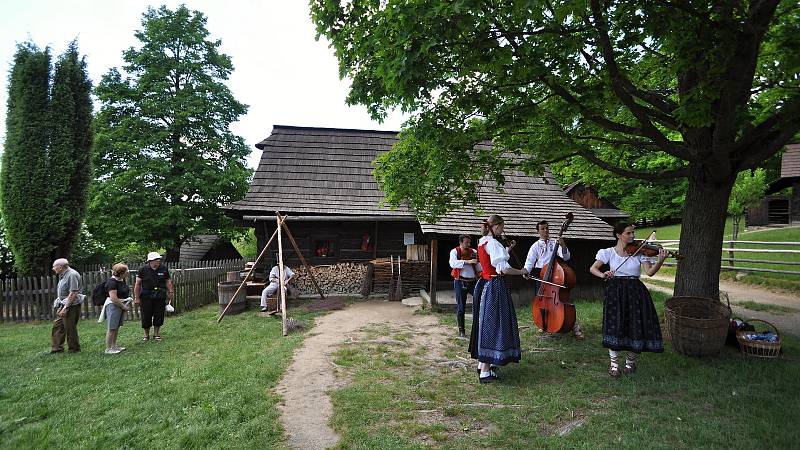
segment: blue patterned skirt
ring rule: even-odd
[[[477,281],[473,293],[473,297],[472,312],[473,316],[472,321],[472,326],[470,336],[469,348],[468,348],[471,358],[478,360],[478,335],[480,319],[480,308],[482,292],[487,281],[481,277]]]
[[[521,348],[517,320],[512,298],[503,277],[495,277],[486,284],[483,290],[480,302],[480,315],[477,350],[479,362],[488,363],[500,366],[506,365],[510,362],[520,362]]]
[[[643,283],[637,277],[631,278],[612,278],[608,280],[605,292],[603,315],[603,346],[612,350],[626,350],[636,352],[664,352],[664,346],[658,316],[649,292]]]

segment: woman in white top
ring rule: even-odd
[[[498,379],[496,373],[491,369],[491,365],[503,366],[511,362],[520,362],[521,350],[517,320],[512,298],[504,275],[523,275],[525,271],[511,267],[508,262],[509,254],[506,248],[495,238],[502,234],[504,222],[501,216],[493,215],[484,223],[488,234],[479,239],[478,257],[483,269],[482,277],[487,281],[481,295],[480,306],[480,318],[477,350],[480,366],[479,382],[488,383]]]
[[[629,256],[623,249],[636,238],[634,228],[630,223],[621,222],[614,227],[614,234],[617,239],[617,246],[599,250],[590,271],[594,275],[607,281],[605,292],[603,315],[603,346],[609,349],[610,363],[609,374],[615,378],[620,377],[619,360],[619,351],[627,350],[625,367],[621,371],[627,374],[635,372],[637,355],[644,351],[661,353],[664,349],[658,316],[649,292],[639,278],[643,265],[648,276],[653,276],[661,267],[666,257],[666,251],[661,249],[654,265],[650,259],[639,254]],[[607,271],[600,270],[605,265],[609,266]]]

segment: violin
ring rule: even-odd
[[[574,326],[576,317],[575,306],[569,302],[570,298],[570,290],[576,283],[576,274],[558,255],[559,241],[575,216],[570,211],[561,226],[554,250],[550,260],[541,268],[540,277],[545,283],[540,283],[538,291],[532,302],[532,313],[534,323],[542,330],[549,333],[564,333],[570,331]]]
[[[638,250],[638,254],[648,257],[658,256],[659,252],[663,247],[662,245],[654,243],[645,243],[642,247],[642,240],[635,240],[625,246],[624,250],[629,256],[633,256]],[[679,260],[684,258],[685,256],[676,251],[668,250],[667,255]]]

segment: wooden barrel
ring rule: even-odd
[[[240,281],[227,281],[218,283],[218,294],[220,310],[224,310],[239,287],[241,283]],[[238,314],[247,308],[246,296],[246,291],[243,287],[238,293],[228,309],[226,314]]]
[[[230,282],[235,281],[239,282],[241,281],[240,272],[238,271],[228,271],[226,281]]]

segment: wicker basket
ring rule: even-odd
[[[691,356],[705,356],[718,354],[724,344],[727,334],[731,313],[730,306],[726,306],[719,301],[714,299],[699,297],[680,296],[668,299],[665,303],[666,333],[675,351],[679,353]]]
[[[740,349],[743,355],[762,358],[775,358],[779,357],[781,348],[781,339],[780,334],[776,326],[769,322],[758,319],[749,319],[747,323],[760,322],[768,325],[775,330],[778,340],[777,342],[771,342],[750,340],[746,338],[746,334],[755,333],[752,331],[737,331],[737,339],[740,345]]]

